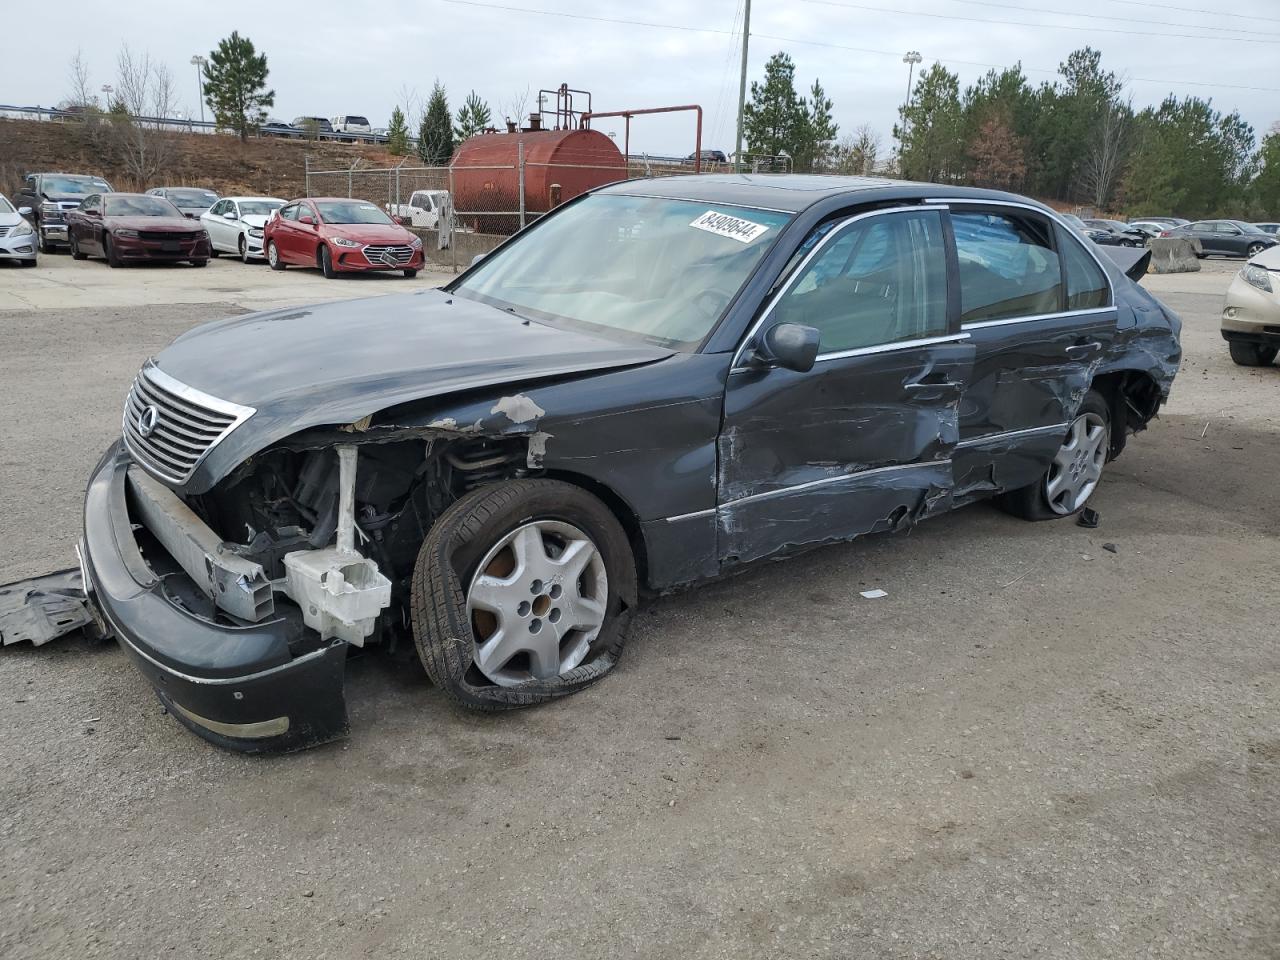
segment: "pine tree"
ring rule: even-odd
[[[423,163],[429,166],[440,166],[447,165],[452,157],[453,147],[453,130],[445,88],[437,80],[434,85],[427,109],[422,116],[419,128],[418,154]]]
[[[455,141],[460,143],[482,132],[491,126],[492,117],[488,104],[480,98],[476,92],[472,90],[458,111],[453,132]]]
[[[203,70],[205,96],[217,123],[238,133],[242,141],[266,119],[266,108],[274,105],[274,91],[265,89],[268,72],[266,54],[257,54],[252,41],[234,32],[220,42],[217,49],[211,52]]]
[[[797,144],[808,120],[804,102],[797,97],[794,81],[795,66],[789,55],[780,52],[770,57],[765,66],[765,79],[763,84],[753,81],[751,85],[751,101],[745,105],[743,123],[748,152],[773,156],[785,154],[794,156]]]
[[[405,115],[400,106],[395,106],[389,122],[387,133],[388,141],[388,152],[394,156],[403,156],[408,152],[409,140],[409,131]]]

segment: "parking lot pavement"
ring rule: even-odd
[[[352,275],[327,281],[318,270],[291,267],[282,272],[273,271],[263,262],[255,261],[247,264],[227,255],[211,260],[206,268],[195,268],[186,263],[137,265],[113,270],[100,260],[75,261],[66,253],[41,256],[36,268],[23,268],[0,262],[0,310],[55,309],[222,303],[253,310],[304,303],[404,292],[446,282],[453,274],[426,270],[410,281],[398,273]]]
[[[0,955],[7,957],[603,957],[714,958],[1275,957],[1280,930],[1280,654],[1276,642],[1280,370],[1234,368],[1217,333],[1218,309],[1233,266],[1146,281],[1184,316],[1186,361],[1167,412],[1110,467],[1096,499],[1102,525],[1026,524],[979,504],[898,535],[823,549],[648,605],[618,671],[580,696],[525,713],[481,717],[448,707],[413,662],[372,651],[349,665],[350,740],[291,757],[256,760],[215,750],[166,718],[146,685],[116,647],[73,640],[0,652]],[[191,323],[228,312],[208,303],[185,310],[99,308],[0,312],[8,346],[0,361],[10,412],[0,429],[0,581],[69,562],[83,477],[117,429],[121,396],[140,360]]]

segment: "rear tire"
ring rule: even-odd
[[[1029,521],[1051,520],[1074,515],[1084,509],[1097,487],[1110,452],[1110,408],[1104,396],[1095,390],[1089,390],[1067,429],[1061,448],[1044,474],[1031,484],[996,497],[997,506],[1009,513]]]
[[[1250,367],[1265,367],[1271,365],[1280,351],[1277,347],[1254,343],[1231,341],[1228,345],[1231,358],[1235,364]]]
[[[267,241],[266,251],[268,262],[272,270],[281,271],[285,269],[286,265],[280,257],[277,246],[273,241]]]
[[[1253,243],[1247,249],[1247,258],[1251,259],[1255,257],[1265,250],[1267,246],[1260,243]]]
[[[494,711],[533,705],[574,693],[599,680],[614,667],[622,651],[637,600],[637,575],[631,546],[621,525],[600,500],[578,487],[557,480],[537,479],[496,483],[471,492],[450,506],[429,530],[414,567],[411,596],[412,627],[419,656],[431,680],[456,702],[471,709]],[[593,569],[608,583],[592,603],[603,609],[597,630],[583,653],[580,644],[593,634],[574,630],[575,602],[593,589],[583,573],[523,582],[539,569],[522,568],[515,552],[516,565],[495,571],[503,541],[515,532],[540,525],[573,531],[582,536],[565,544],[586,542]],[[530,646],[553,635],[551,657],[566,649],[578,651],[564,662],[570,666],[555,675],[555,660],[545,679],[534,678],[535,659],[518,651],[510,661],[489,650],[488,673],[481,672],[476,630],[488,626],[468,614],[468,600],[483,560],[488,578],[511,579],[510,599],[520,602],[518,640]],[[539,562],[548,560],[545,545]],[[498,626],[486,639],[494,640]]]
[[[319,252],[319,263],[323,274],[326,279],[333,279],[337,278],[337,272],[334,267],[331,250],[325,245],[321,245]]]

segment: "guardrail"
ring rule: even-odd
[[[302,128],[291,126],[287,128],[260,128],[255,136],[262,138],[359,142],[384,144],[389,141],[386,135],[377,133],[361,134],[333,131],[322,131],[314,134]],[[34,106],[25,107],[0,103],[0,118],[17,119],[30,119],[49,122],[82,122],[87,119],[86,114],[80,111]],[[232,133],[215,122],[184,118],[137,116],[130,115],[132,121],[179,132],[198,133]],[[416,145],[416,140],[410,138],[410,145]]]

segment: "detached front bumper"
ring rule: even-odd
[[[106,452],[90,480],[85,500],[83,554],[85,585],[106,622],[151,684],[170,713],[193,732],[220,746],[247,752],[280,752],[304,748],[344,736],[348,731],[343,685],[347,644],[339,641],[300,652],[290,646],[297,633],[286,619],[238,626],[228,618],[208,619],[187,609],[166,580],[183,574],[157,575],[140,550],[129,513],[126,473],[132,461],[119,441]]]

